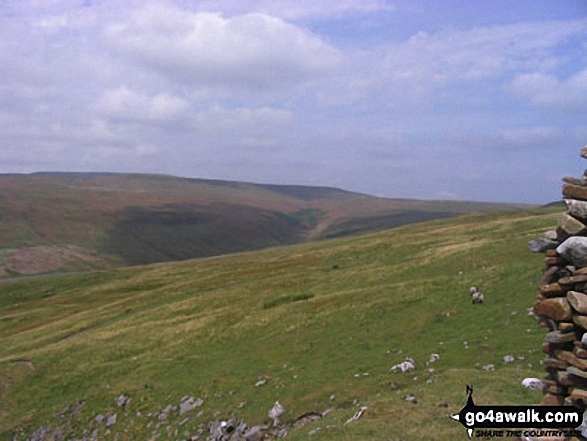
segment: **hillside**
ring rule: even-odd
[[[289,440],[336,440],[465,439],[464,428],[445,416],[465,406],[465,384],[474,385],[476,404],[537,404],[542,392],[525,390],[520,384],[524,377],[543,376],[541,348],[544,332],[527,312],[537,294],[543,256],[529,253],[526,243],[554,226],[559,210],[540,210],[510,213],[485,213],[404,226],[386,231],[209,259],[11,282],[0,284],[0,439],[25,439],[34,432],[62,430],[69,438],[94,435],[99,439],[188,439],[199,432],[207,434],[208,423],[235,417],[251,426],[269,422],[267,413],[278,400],[286,410],[280,419],[290,429]],[[391,372],[390,367],[411,356],[418,366],[411,373]],[[481,305],[470,305],[469,286],[479,285],[487,300]],[[362,406],[367,408],[360,420],[345,424]],[[182,399],[195,406],[181,415],[178,407]],[[308,411],[327,415],[310,423]],[[441,357],[434,364],[426,365],[433,353]],[[502,361],[510,354],[515,360],[509,364]],[[493,363],[494,373],[482,368]]]
[[[0,277],[5,277],[62,271],[78,271],[212,256],[383,229],[418,221],[450,217],[474,211],[512,209],[524,207],[516,204],[491,204],[485,203],[386,199],[325,187],[284,186],[179,178],[169,176],[93,173],[39,173],[30,175],[0,175]]]

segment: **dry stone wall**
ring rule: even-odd
[[[587,406],[587,169],[582,179],[564,178],[563,196],[567,209],[558,219],[556,230],[547,232],[543,237],[530,242],[529,247],[534,252],[542,252],[545,256],[545,267],[540,282],[540,292],[533,306],[534,314],[539,317],[540,326],[548,329],[542,349],[547,356],[542,362],[548,376],[543,380],[543,396],[540,404],[550,405],[574,404],[580,406]],[[587,146],[581,150],[581,156],[587,160]]]

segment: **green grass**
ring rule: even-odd
[[[543,264],[542,257],[527,251],[527,242],[554,226],[559,210],[538,210],[530,212],[477,214],[402,227],[378,233],[228,256],[205,261],[174,263],[0,284],[0,439],[23,439],[40,426],[62,426],[70,437],[80,437],[84,428],[92,427],[95,416],[113,410],[119,417],[109,436],[121,439],[148,439],[155,433],[167,440],[166,425],[179,429],[178,440],[186,429],[193,435],[200,423],[232,417],[242,418],[250,425],[262,423],[277,399],[287,408],[282,420],[290,423],[303,412],[333,409],[325,418],[292,432],[287,439],[306,440],[310,431],[320,426],[314,440],[464,439],[464,429],[445,415],[459,411],[465,403],[465,384],[474,385],[476,404],[536,404],[541,392],[524,390],[520,383],[527,376],[543,376],[541,345],[544,333],[527,311],[534,301]],[[168,404],[177,405],[185,394],[203,398],[204,405],[179,417],[176,413],[159,429],[148,413],[158,414]],[[392,373],[389,369],[409,356],[417,362],[417,369],[410,374]],[[483,305],[470,305],[469,286],[479,285],[486,298]],[[57,416],[65,407],[74,407],[81,399],[86,403],[75,416]],[[114,399],[124,392],[133,400],[126,409],[118,409]],[[369,407],[359,422],[344,424],[362,405]],[[434,365],[425,365],[433,352],[442,357]],[[516,356],[514,364],[502,364],[505,355]],[[417,396],[417,405],[404,400],[409,393]],[[495,373],[482,370],[485,364],[495,364]],[[268,381],[260,387],[254,386],[262,377]],[[99,429],[100,438],[105,437],[103,424]],[[33,370],[21,360],[33,362]],[[190,420],[179,425],[185,415]]]

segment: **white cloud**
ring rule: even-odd
[[[100,113],[109,118],[132,121],[154,121],[167,122],[187,118],[190,111],[190,106],[188,102],[181,98],[164,93],[160,93],[152,97],[146,95],[132,90],[125,86],[118,87],[120,88],[106,90],[95,106]]]
[[[587,69],[579,72],[563,81],[559,81],[555,75],[538,73],[526,74],[519,75],[509,84],[509,89],[528,101],[533,105],[543,109],[557,112],[564,111],[572,112],[584,110],[587,110]]]
[[[45,17],[38,21],[37,25],[47,31],[52,32],[59,30],[59,29],[67,26],[68,22],[68,18],[66,14],[61,15]]]
[[[241,15],[226,19],[215,13],[191,13],[171,7],[151,6],[133,11],[128,20],[108,26],[105,32],[108,42],[116,51],[145,66],[172,78],[178,78],[189,84],[219,86],[227,85],[257,89],[264,89],[307,81],[321,75],[340,61],[341,54],[312,33],[272,16],[256,13]]]
[[[325,105],[346,105],[360,102],[377,106],[419,106],[444,101],[444,90],[453,87],[466,91],[460,96],[471,96],[499,92],[498,87],[517,73],[534,71],[548,79],[550,74],[569,61],[566,57],[558,55],[558,51],[571,39],[587,36],[587,19],[571,21],[552,21],[501,25],[463,30],[447,30],[434,33],[418,32],[404,42],[391,43],[367,50],[357,50],[347,53],[344,66],[340,69],[338,77],[322,87],[317,93],[318,100]],[[569,80],[576,87],[583,81],[580,74],[577,79]]]
[[[215,105],[210,108],[197,113],[194,119],[195,126],[202,130],[206,131],[211,130],[217,132],[231,131],[238,132],[244,130],[260,130],[274,127],[275,126],[279,127],[283,126],[292,120],[293,116],[292,112],[286,110],[267,107],[255,108],[240,108],[230,109]]]

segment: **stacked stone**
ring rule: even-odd
[[[544,237],[530,242],[529,246],[532,251],[544,253],[546,264],[540,282],[540,293],[533,307],[534,314],[539,317],[541,326],[549,329],[542,348],[548,357],[541,362],[549,375],[543,381],[544,386],[541,404],[548,405],[577,404],[581,406],[587,405],[587,169],[582,179],[564,178],[563,197],[568,211],[559,217],[556,230],[547,232]],[[587,159],[587,146],[581,150],[581,156]]]

